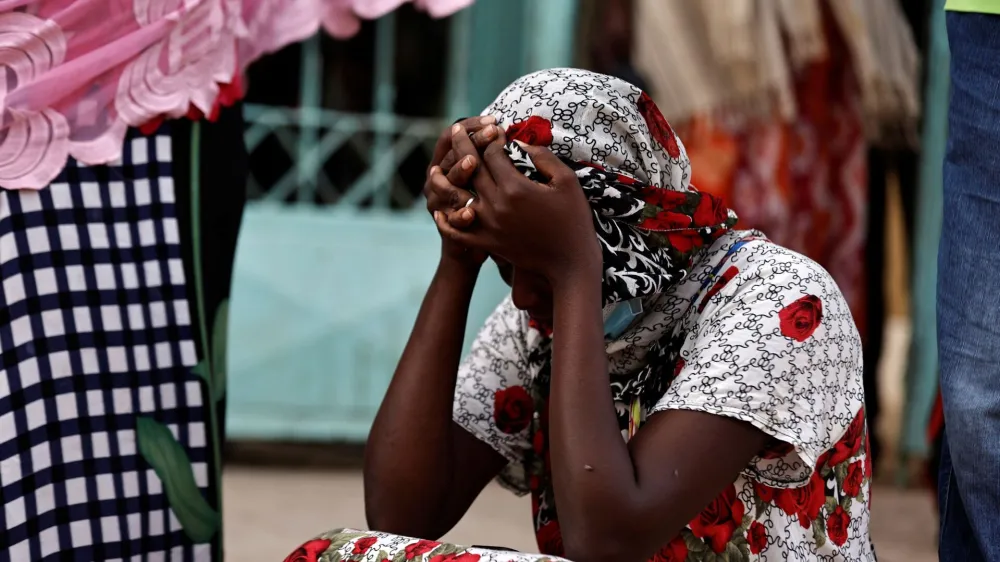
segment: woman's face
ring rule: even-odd
[[[550,324],[553,318],[552,290],[546,279],[540,275],[527,270],[517,268],[501,258],[494,256],[493,260],[497,265],[501,277],[512,290],[512,299],[515,306],[519,309],[527,312],[535,320],[545,324]]]

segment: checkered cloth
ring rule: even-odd
[[[89,561],[211,561],[210,544],[192,545],[169,507],[161,480],[137,451],[136,416],[147,415],[167,426],[185,449],[193,465],[195,481],[209,499],[209,453],[201,382],[190,370],[197,361],[189,299],[194,297],[185,280],[171,162],[171,139],[165,128],[149,138],[130,131],[121,162],[89,168],[72,162],[49,187],[40,191],[0,191],[0,502],[0,562],[62,560]]]

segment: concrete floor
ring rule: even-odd
[[[302,542],[323,531],[340,527],[365,528],[361,474],[357,471],[269,469],[229,466],[224,479],[226,556],[230,561],[279,562]],[[880,562],[932,562],[937,560],[935,547],[936,525],[931,497],[924,491],[902,491],[882,487],[873,495],[873,514],[872,531]],[[503,546],[528,551],[536,550],[529,520],[529,502],[524,498],[517,498],[496,486],[490,486],[463,520],[445,540],[462,544],[483,544]]]

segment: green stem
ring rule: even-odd
[[[204,292],[204,284],[200,224],[201,220],[200,199],[200,122],[195,120],[192,124],[191,151],[190,157],[191,167],[191,208],[194,287],[203,359],[208,366],[209,376],[205,377],[207,392],[203,399],[209,406],[210,434],[215,471],[216,507],[221,519],[222,513],[222,477],[221,448],[213,386],[214,374],[214,367],[211,362]],[[215,560],[221,562],[222,558],[223,527],[220,523],[215,550]]]

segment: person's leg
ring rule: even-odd
[[[941,439],[940,466],[938,488],[938,503],[941,514],[941,525],[939,545],[939,559],[943,562],[957,561],[966,562],[980,562],[984,559],[977,545],[965,506],[959,493],[948,446],[947,437]]]
[[[947,449],[941,475],[950,485],[942,497],[941,561],[972,560],[961,549],[970,536],[962,531],[962,517],[967,521],[984,560],[1000,560],[1000,463],[1000,252],[1000,17],[979,14],[949,13],[947,21],[951,53],[952,95],[949,112],[949,137],[944,167],[944,208],[939,259],[938,300],[938,328],[942,394],[946,423]]]

